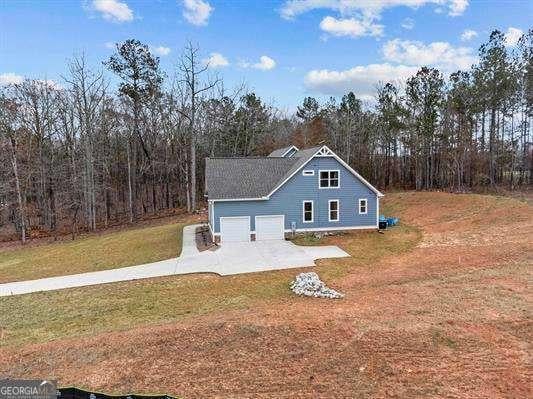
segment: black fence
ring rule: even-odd
[[[58,388],[58,399],[179,399],[173,396],[157,394],[139,395],[135,394],[119,395],[112,395],[99,392],[90,391],[86,391],[78,388],[72,387],[68,387],[64,388]]]

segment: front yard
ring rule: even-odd
[[[136,265],[177,257],[181,251],[182,229],[186,222],[171,222],[164,225],[136,228],[115,232],[105,232],[98,235],[79,238],[73,241],[67,241],[24,248],[19,246],[15,249],[4,248],[0,250],[0,283],[26,280],[103,270]]]
[[[321,260],[314,269],[329,286],[347,295],[341,301],[295,297],[287,288],[298,269],[223,277],[207,275],[178,276],[0,298],[0,374],[12,377],[55,377],[61,386],[72,385],[113,393],[158,391],[184,397],[390,397],[530,397],[531,313],[531,204],[504,197],[407,192],[391,194],[384,198],[384,214],[399,216],[401,225],[382,234],[357,232],[325,237],[309,244],[335,244],[351,254],[351,258]]]
[[[287,287],[292,278],[298,273],[298,269],[223,277],[211,275],[174,276],[31,294],[0,298],[0,324],[3,328],[3,338],[0,345],[7,345],[47,341],[60,338],[90,335],[106,331],[122,330],[153,323],[171,322],[217,311],[248,308],[258,301],[273,301],[286,300],[292,296]],[[417,243],[420,237],[416,230],[406,227],[399,227],[385,235],[357,232],[323,239],[324,243],[338,245],[355,256],[350,258],[320,260],[315,270],[325,279],[338,278],[357,268],[377,263],[382,257],[407,250]],[[161,237],[162,230],[174,240],[178,225],[172,224],[154,229],[143,229],[138,234],[149,243]],[[152,232],[155,236],[149,237],[147,232]],[[172,239],[163,237],[166,242]]]

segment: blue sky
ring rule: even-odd
[[[445,72],[466,67],[476,60],[477,49],[494,28],[507,33],[508,45],[511,51],[521,31],[527,31],[533,20],[533,2],[517,0],[504,1],[440,0],[291,0],[287,1],[203,0],[164,1],[114,0],[62,0],[48,1],[0,0],[0,84],[20,81],[23,76],[51,80],[61,84],[61,76],[66,73],[68,60],[73,54],[84,52],[91,66],[101,69],[101,64],[113,51],[110,44],[130,38],[136,38],[151,46],[160,57],[162,68],[171,76],[183,47],[188,40],[199,45],[203,59],[210,59],[210,70],[224,78],[226,87],[230,88],[244,82],[265,100],[291,112],[308,95],[325,98],[352,90],[361,98],[370,101],[376,84],[386,80],[401,81],[425,64],[438,67]]]

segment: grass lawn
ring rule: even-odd
[[[158,261],[178,256],[181,250],[182,230],[184,223],[172,223],[163,225],[139,228],[116,232],[110,232],[66,242],[61,242],[39,246],[0,251],[0,283],[95,271],[110,269]]]
[[[125,330],[152,323],[165,323],[216,311],[248,308],[258,301],[276,301],[294,298],[288,289],[289,283],[299,271],[290,270],[221,277],[213,275],[198,275],[167,277],[39,293],[3,298],[0,302],[0,325],[3,329],[0,347],[36,342],[42,342],[60,338],[88,335],[106,331]],[[416,244],[420,237],[418,230],[403,225],[385,234],[356,232],[339,236],[325,237],[320,244],[338,244],[354,256],[350,258],[320,260],[314,270],[334,288],[336,280],[357,268],[371,266],[384,256],[408,250]],[[175,240],[176,225],[157,227],[166,233],[164,242]],[[139,234],[139,246],[143,240],[150,241],[144,234]]]
[[[302,245],[338,245],[353,256],[346,258],[319,260],[316,268],[295,269],[222,277],[204,274],[167,277],[0,298],[0,374],[10,377],[33,378],[52,375],[62,386],[71,385],[120,394],[159,391],[185,397],[386,397],[392,392],[398,397],[530,397],[531,289],[531,204],[503,197],[435,192],[401,192],[387,194],[382,203],[383,214],[400,217],[400,225],[383,233],[358,231],[324,237],[318,240],[303,236],[295,240]],[[316,271],[328,286],[345,294],[342,301],[299,297],[288,291],[289,282],[301,271]]]

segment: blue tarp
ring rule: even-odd
[[[399,222],[399,218],[395,217],[385,217],[384,215],[380,215],[379,220],[380,221],[386,221],[387,223],[387,227],[391,227],[397,225]]]

